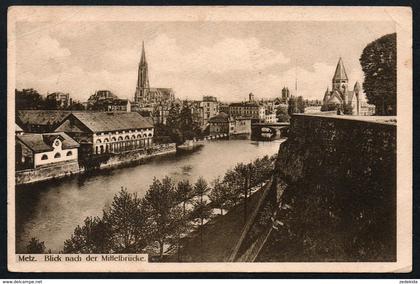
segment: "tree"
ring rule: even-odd
[[[363,88],[369,103],[374,104],[376,108],[376,114],[381,115],[396,115],[396,86],[397,82],[396,51],[396,33],[392,33],[384,36],[372,42],[365,47],[360,58],[360,62],[364,75]]]
[[[288,113],[288,108],[284,106],[280,106],[277,108],[276,115],[278,122],[289,122],[290,118],[289,114]]]
[[[199,196],[200,197],[200,201],[203,202],[203,197],[208,193],[210,189],[208,186],[207,182],[201,177],[199,177],[194,186],[194,192],[195,196]]]
[[[189,106],[186,103],[182,108],[180,114],[179,123],[179,127],[183,135],[183,140],[188,139],[193,139],[194,137],[194,128],[195,128],[191,110]]]
[[[258,175],[257,183],[260,183],[270,179],[273,173],[274,167],[274,162],[276,161],[276,157],[274,156],[270,157],[266,154],[263,158],[255,160],[254,165],[257,171],[257,177]]]
[[[128,193],[126,189],[122,189],[114,198],[112,203],[109,209],[104,211],[103,221],[109,229],[111,251],[119,253],[140,253],[147,245],[149,236],[148,235],[149,230],[148,217],[143,201],[136,194]]]
[[[152,240],[157,242],[159,247],[159,254],[161,260],[163,257],[165,243],[172,237],[177,234],[177,229],[180,225],[180,220],[182,217],[182,210],[176,205],[175,190],[175,185],[171,178],[165,177],[162,182],[154,177],[153,183],[150,187],[144,198],[148,213],[148,215],[151,221],[150,231]]]
[[[239,177],[237,172],[232,169],[231,169],[226,172],[224,177],[223,180],[223,184],[229,189],[230,193],[229,198],[230,203],[234,206],[238,203],[239,197],[238,192],[240,192],[241,184],[240,177]]]
[[[185,215],[186,211],[186,205],[191,199],[194,195],[194,191],[192,186],[189,181],[190,180],[183,180],[179,182],[178,183],[175,196],[178,202],[183,203],[183,215]]]
[[[54,99],[48,98],[48,97],[44,100],[43,105],[43,109],[50,110],[55,110],[60,109],[60,105],[58,101]]]
[[[93,253],[100,254],[107,253],[111,253],[111,245],[110,240],[111,234],[110,227],[101,218],[97,217],[88,217],[84,220],[84,224],[82,227],[78,226],[75,229],[70,239],[66,240],[64,243],[64,253],[74,254],[85,253],[83,254]]]
[[[212,207],[216,208],[220,208],[221,211],[221,215],[223,215],[223,209],[227,209],[231,208],[232,204],[231,197],[232,193],[226,185],[226,184],[221,181],[220,178],[216,178],[213,182],[213,188],[210,193],[209,195],[209,199],[210,199],[212,203]]]
[[[179,120],[180,108],[178,104],[172,104],[169,110],[168,116],[166,121],[166,125],[170,128],[175,129],[179,127]]]
[[[79,102],[76,102],[72,104],[67,108],[70,110],[85,110],[85,106]]]
[[[20,91],[16,89],[15,90],[15,106],[16,110],[25,110],[42,109],[44,104],[43,97],[35,90],[31,88],[32,89],[24,89]]]
[[[302,96],[298,96],[296,103],[296,108],[298,113],[304,113],[305,111],[305,103]]]
[[[246,164],[240,163],[235,166],[234,170],[239,178],[238,182],[240,190],[243,194],[244,202],[244,221],[245,223],[247,219],[248,203],[248,188],[250,187],[251,171],[251,164]]]
[[[32,254],[41,254],[45,253],[45,249],[46,250],[44,242],[40,242],[39,240],[35,238],[31,238],[26,248],[27,253]]]
[[[203,244],[203,230],[204,220],[208,219],[210,218],[212,214],[212,210],[206,200],[200,199],[193,202],[193,209],[190,216],[191,219],[197,222],[198,221],[199,222],[200,240],[201,248]]]
[[[294,98],[293,96],[289,98],[288,105],[288,113],[290,117],[293,114],[298,112],[297,109],[297,102],[295,98],[295,96]]]

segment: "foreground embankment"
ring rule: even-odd
[[[294,115],[291,120],[288,140],[281,144],[274,174],[271,198],[254,222],[235,257],[237,261],[396,261],[396,118],[355,117],[304,115]],[[271,214],[266,213],[271,207]]]

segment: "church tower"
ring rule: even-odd
[[[333,91],[336,90],[342,92],[340,93],[345,93],[348,89],[348,79],[344,66],[344,65],[342,60],[340,56],[335,72],[335,73],[332,80],[332,85]]]
[[[141,57],[138,70],[138,78],[135,95],[134,100],[139,103],[146,101],[148,96],[149,89],[148,66],[146,59],[145,53],[144,42],[142,42],[142,50]]]

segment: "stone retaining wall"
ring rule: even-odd
[[[17,171],[15,175],[15,179],[16,185],[32,183],[48,180],[61,178],[75,174],[79,173],[80,169],[77,160],[72,162],[67,162],[59,163],[49,166],[42,167],[35,169],[25,170],[21,171]]]
[[[283,194],[277,199],[278,205],[274,213],[275,227],[256,261],[396,261],[396,120],[384,120],[379,117],[360,118],[355,117],[304,115],[294,115],[291,120],[289,137],[280,147],[273,182],[273,191]]]

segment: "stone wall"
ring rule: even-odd
[[[168,154],[176,152],[176,143],[171,143],[169,144],[155,145],[151,148],[147,149],[142,149],[124,152],[113,155],[104,163],[103,162],[100,166],[101,169],[107,168],[124,167],[122,166],[132,165],[136,163],[141,163],[150,158],[161,155]]]
[[[256,261],[396,261],[396,124],[378,121],[372,118],[359,119],[351,117],[306,115],[294,115],[291,120],[288,140],[281,144],[273,180],[273,191],[277,191],[278,205],[273,214],[275,224]]]
[[[15,179],[16,185],[32,183],[59,178],[72,175],[72,174],[76,174],[80,172],[79,166],[77,161],[72,161],[68,162],[63,162],[37,168],[38,169],[31,169],[19,171],[16,171],[15,175]]]

